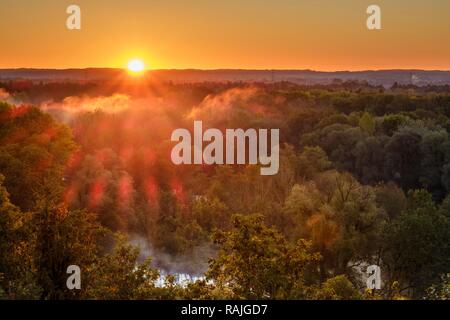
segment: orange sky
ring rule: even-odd
[[[309,69],[322,70],[352,70],[402,68],[443,69],[450,70],[450,0],[266,0],[69,0],[0,0],[0,68],[28,67],[43,68],[124,67],[131,58],[142,58],[150,69],[181,68]],[[376,3],[381,6],[383,31],[368,31],[365,26],[367,5]],[[82,11],[82,31],[70,31],[66,29],[66,7],[70,4],[78,4]]]

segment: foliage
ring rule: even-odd
[[[0,275],[0,297],[10,299],[336,299],[403,299],[410,298],[447,299],[448,278],[441,279],[450,269],[450,92],[449,86],[395,86],[386,88],[351,81],[307,86],[290,83],[253,83],[148,84],[145,96],[128,88],[118,88],[100,83],[29,83],[25,86],[12,82],[0,83],[15,100],[37,104],[14,106],[0,101]],[[280,170],[276,176],[262,177],[257,165],[175,166],[170,162],[170,133],[174,128],[189,127],[196,118],[201,118],[205,126],[221,128],[280,128]],[[67,107],[64,98],[71,96],[83,97],[84,101],[115,95],[119,91],[127,105],[93,111]],[[359,268],[367,263],[381,265],[384,285],[382,290],[364,291]],[[68,290],[65,285],[69,264],[79,265],[82,270],[82,290]],[[170,272],[185,272],[208,276],[182,286]],[[53,109],[42,103],[50,99],[60,103]],[[137,241],[142,247],[140,251],[131,244]],[[128,235],[127,239],[117,236],[118,231]]]
[[[319,254],[310,252],[310,244],[305,241],[300,241],[295,245],[288,243],[284,237],[275,229],[264,226],[261,216],[245,216],[235,215],[233,219],[233,229],[228,232],[216,233],[214,241],[220,248],[218,256],[210,262],[210,268],[207,273],[207,278],[212,280],[220,287],[227,287],[231,292],[230,298],[243,299],[275,299],[300,298],[304,293],[304,281],[303,277],[305,269],[309,264],[317,262],[320,258]]]
[[[427,289],[427,293],[426,298],[432,300],[450,300],[450,274],[445,274],[441,276],[441,283],[434,285]]]

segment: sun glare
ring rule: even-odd
[[[129,61],[128,65],[128,69],[130,72],[135,74],[140,73],[145,70],[145,66],[142,60],[136,59],[132,59],[134,60]]]

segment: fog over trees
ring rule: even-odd
[[[9,81],[1,83],[0,124],[0,297],[10,299],[405,299],[448,299],[450,263],[450,88],[446,86],[417,86],[396,84],[389,88],[353,81],[307,86],[288,82],[247,84],[227,82],[182,84],[157,82],[122,85],[101,81],[83,82],[43,82]],[[204,128],[280,129],[280,163],[277,175],[261,176],[259,165],[174,165],[170,159],[172,131],[177,128],[192,128],[193,120],[202,120]],[[368,290],[363,275],[370,264],[379,265],[382,271],[382,290]],[[82,290],[68,290],[66,268],[77,264],[82,270]],[[186,284],[177,281],[176,274],[188,274],[196,278]]]

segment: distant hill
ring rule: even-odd
[[[346,80],[366,81],[371,84],[376,85],[391,86],[396,82],[400,84],[430,85],[439,85],[450,84],[450,71],[399,70],[360,71],[352,72],[348,71],[326,72],[307,70],[251,70],[229,69],[207,70],[185,69],[187,70],[149,70],[148,75],[164,81],[183,82],[203,82],[207,81],[216,82],[232,81],[259,82],[288,81],[301,84],[326,84],[337,80],[348,81]],[[0,80],[10,80],[25,79],[35,81],[55,81],[106,80],[126,76],[126,71],[122,69],[104,68],[90,68],[86,69],[0,69]]]

